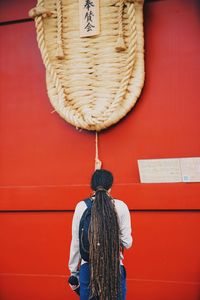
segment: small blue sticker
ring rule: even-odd
[[[183,178],[183,182],[190,182],[190,179],[188,175],[184,175]]]

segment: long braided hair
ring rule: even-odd
[[[116,300],[121,298],[121,286],[120,263],[120,243],[118,219],[114,204],[112,197],[108,194],[108,190],[111,188],[113,181],[112,173],[106,170],[100,169],[102,170],[96,170],[92,176],[91,185],[92,190],[95,191],[95,198],[91,212],[91,219],[89,231],[89,236],[90,250],[89,254],[90,262],[90,283],[91,297],[98,297],[99,300]]]

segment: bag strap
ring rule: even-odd
[[[91,208],[92,206],[92,202],[91,198],[88,198],[84,200],[85,204],[86,204],[87,208]]]

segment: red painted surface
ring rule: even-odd
[[[34,7],[36,6],[37,0],[22,0],[18,1],[14,0],[1,0],[0,3],[0,22],[7,22],[15,20],[20,20],[29,18],[28,11]]]
[[[146,80],[142,95],[138,103],[125,119],[115,126],[101,133],[100,138],[100,155],[105,167],[113,171],[115,178],[114,195],[125,200],[131,210],[135,244],[131,250],[127,251],[125,261],[128,273],[128,300],[198,300],[200,296],[200,244],[199,240],[200,220],[199,210],[200,184],[140,184],[137,163],[138,159],[200,156],[200,105],[199,98],[200,58],[200,8],[197,0],[165,0],[145,3],[145,46]],[[0,268],[0,299],[5,300],[23,300],[28,299],[47,300],[78,299],[66,286],[67,266],[71,233],[71,225],[72,211],[77,201],[88,195],[90,191],[88,183],[94,166],[94,133],[78,132],[59,117],[56,113],[52,114],[52,108],[47,97],[45,83],[45,72],[36,42],[34,23],[20,23],[0,27],[1,39],[0,72],[1,76],[0,89],[0,166],[0,210],[1,226],[0,239],[1,245]],[[26,10],[34,6],[33,1],[1,1],[1,21],[26,18]]]

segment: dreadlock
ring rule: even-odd
[[[91,297],[98,297],[99,300],[116,300],[121,298],[121,286],[120,263],[120,248],[119,227],[117,214],[114,206],[114,202],[112,198],[108,193],[109,188],[111,188],[113,181],[113,176],[109,171],[101,169],[94,172],[91,182],[91,187],[95,192],[95,198],[91,212],[91,219],[89,231],[89,236],[90,250],[89,254],[90,260],[90,283]]]

